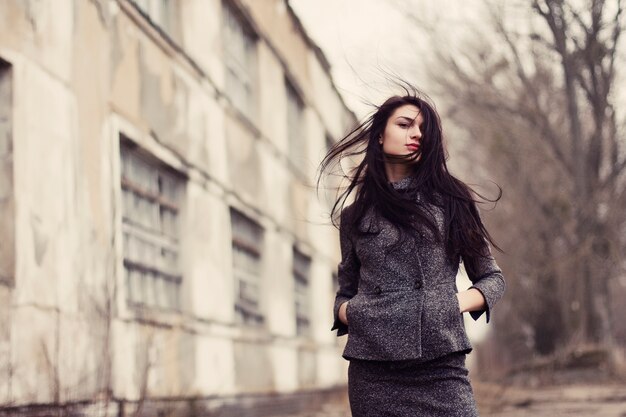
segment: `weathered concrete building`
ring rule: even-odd
[[[256,406],[255,415],[275,415],[344,384],[345,364],[330,325],[338,251],[335,229],[324,224],[328,207],[317,198],[313,184],[316,167],[330,139],[340,136],[355,120],[334,88],[324,56],[308,37],[286,0],[8,0],[0,2],[0,409],[34,414],[38,406],[60,405],[89,415],[167,415],[173,408],[190,415],[210,415],[210,409],[234,416],[246,407]]]

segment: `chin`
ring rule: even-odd
[[[407,157],[409,157],[411,162],[418,162],[421,158],[422,154],[420,153],[416,154],[408,154]]]

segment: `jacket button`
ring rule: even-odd
[[[378,295],[382,293],[382,288],[381,290],[380,286],[376,286],[374,290],[377,295],[378,293]]]
[[[420,289],[422,286],[422,284],[420,280],[416,280],[414,286],[415,289]]]

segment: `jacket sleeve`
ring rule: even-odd
[[[474,288],[480,291],[484,297],[486,304],[485,309],[477,311],[470,312],[471,317],[476,320],[486,312],[486,323],[490,321],[491,312],[498,301],[502,296],[506,287],[502,272],[491,253],[490,245],[486,241],[485,248],[485,255],[478,260],[476,271],[472,275],[466,269],[469,278],[473,284],[470,288]]]
[[[348,333],[348,326],[341,322],[338,317],[339,307],[345,302],[351,299],[358,292],[358,283],[360,271],[360,262],[356,254],[351,235],[348,231],[348,222],[345,220],[348,216],[349,206],[343,209],[341,214],[339,231],[341,255],[341,260],[338,266],[338,290],[336,294],[334,305],[334,323],[331,330],[337,329],[337,336],[341,336]]]

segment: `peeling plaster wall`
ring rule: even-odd
[[[339,137],[354,119],[333,88],[329,77],[281,0],[238,2],[261,32],[257,50],[259,116],[252,127],[224,98],[220,0],[176,2],[175,15],[182,19],[169,38],[163,36],[126,0],[5,0],[0,6],[0,58],[11,64],[12,122],[11,177],[1,190],[14,199],[13,211],[3,211],[3,238],[14,228],[14,284],[0,284],[0,403],[22,404],[66,402],[100,398],[108,391],[121,400],[136,400],[144,396],[173,397],[224,396],[247,393],[281,393],[330,387],[345,382],[345,365],[331,332],[332,274],[338,262],[336,231],[322,226],[324,205],[319,203],[311,184],[328,133]],[[182,308],[180,313],[135,312],[126,305],[121,246],[119,139],[121,133],[186,176],[181,217]],[[267,326],[252,332],[235,325],[229,205],[242,208],[263,226],[265,243],[260,299]],[[312,326],[309,340],[296,339],[294,289],[291,262],[293,244],[298,244],[311,256]],[[304,180],[288,161],[285,73],[305,97],[306,159],[298,168],[305,176]]]
[[[284,0],[272,0],[265,2],[261,2],[253,0],[241,0],[260,29],[267,37],[289,69],[290,74],[294,77],[299,86],[307,97],[311,95],[313,86],[310,82],[307,63],[308,57],[312,52],[308,48],[305,40],[301,35],[294,21],[290,18]]]

